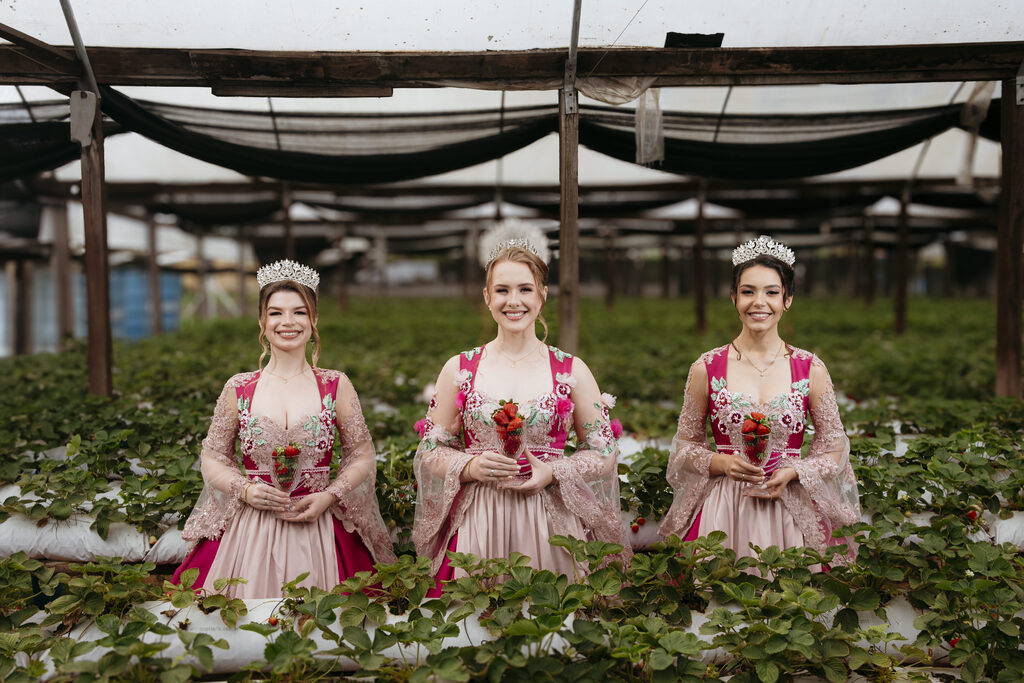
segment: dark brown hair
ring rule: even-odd
[[[786,263],[772,256],[762,253],[754,258],[734,266],[731,293],[736,296],[741,275],[747,269],[756,265],[764,266],[776,271],[779,275],[783,290],[784,299],[794,295],[794,269]]]
[[[546,286],[549,269],[547,264],[537,255],[530,250],[519,247],[506,247],[495,256],[487,265],[485,287],[490,288],[494,268],[498,263],[505,262],[521,263],[526,265],[533,275],[536,284],[539,290]],[[544,330],[544,335],[541,341],[545,343],[549,332],[547,324],[541,313],[537,318]]]
[[[263,351],[259,359],[258,365],[261,370],[263,361],[270,350],[265,334],[265,321],[269,299],[275,293],[282,291],[293,291],[299,295],[310,314],[312,331],[311,338],[313,344],[311,365],[316,368],[321,348],[319,335],[317,327],[318,309],[318,296],[316,291],[290,280],[282,280],[267,284],[259,292],[259,341]]]

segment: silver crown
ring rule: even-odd
[[[766,235],[761,235],[756,240],[751,240],[736,247],[732,253],[732,262],[734,266],[744,263],[761,255],[767,255],[775,258],[792,267],[795,262],[795,256],[792,250],[781,243],[776,242]]]
[[[511,248],[520,248],[532,253],[547,263],[550,257],[550,251],[547,245],[547,238],[541,229],[535,225],[516,218],[509,217],[497,222],[482,235],[479,244],[479,255],[481,266],[486,269],[492,261],[504,251]]]
[[[273,282],[289,280],[305,286],[314,291],[318,288],[320,278],[318,273],[313,269],[290,260],[285,259],[262,267],[257,271],[257,279],[260,289]]]

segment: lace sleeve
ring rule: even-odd
[[[787,458],[780,462],[780,467],[792,467],[797,473],[799,482],[805,489],[820,511],[835,527],[854,523],[860,519],[858,487],[850,462],[850,445],[842,424],[831,378],[822,361],[816,357],[812,361],[811,375],[810,414],[814,429],[814,436],[807,456],[803,459]]]
[[[235,388],[230,381],[224,388],[218,399],[208,433],[202,444],[201,469],[205,484],[234,498],[238,498],[247,480],[240,470],[238,461],[235,454],[235,442],[238,432],[238,408]]]
[[[619,453],[617,428],[613,427],[609,412],[615,403],[615,398],[609,394],[602,394],[590,369],[577,357],[573,363],[572,374],[576,382],[571,395],[574,406],[574,424],[580,448],[570,456],[553,460],[551,464],[555,486],[549,487],[550,494],[560,496],[566,508],[578,516],[595,539],[622,545],[621,559],[627,563],[632,555],[631,546],[626,538],[619,511],[620,500],[617,467]]]
[[[452,516],[456,499],[462,491],[472,491],[475,485],[472,481],[463,485],[460,481],[460,474],[474,455],[466,452],[461,433],[461,416],[456,404],[456,392],[455,378],[459,365],[457,356],[445,365],[436,381],[437,392],[430,402],[426,416],[418,425],[422,437],[414,457],[413,467],[418,487],[412,538],[418,555],[431,558],[433,573],[438,572],[453,526]]]
[[[709,448],[706,433],[706,421],[708,410],[707,379],[707,368],[702,359],[691,364],[686,384],[683,403],[677,425],[677,431],[672,442],[666,474],[667,479],[674,491],[673,503],[659,530],[662,536],[674,534],[684,536],[710,483],[710,465],[715,452]]]

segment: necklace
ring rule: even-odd
[[[537,349],[536,347],[528,352],[522,356],[518,358],[513,358],[507,354],[500,350],[497,351],[499,355],[501,355],[510,360],[513,368],[515,368],[517,363],[523,360],[533,354]]]
[[[268,369],[264,371],[273,376],[278,378],[281,382],[287,384],[290,380],[295,378],[305,373],[306,369],[309,367],[305,365],[301,371],[288,377],[284,377],[273,372]]]
[[[761,378],[764,378],[770,368],[774,363],[780,354],[782,349],[785,345],[785,341],[781,343],[779,348],[771,359],[763,369],[759,367],[750,360],[749,356],[743,356],[742,352],[735,342],[732,343],[733,347],[736,348],[739,358],[744,360],[756,370],[758,371]]]

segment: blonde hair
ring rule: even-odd
[[[521,247],[510,246],[503,249],[487,264],[485,286],[490,289],[494,267],[499,263],[503,262],[522,263],[530,269],[539,290],[546,286],[549,269],[547,263],[532,251]],[[549,333],[548,326],[542,314],[539,314],[537,320],[542,326],[544,331],[542,342],[546,342]]]
[[[321,349],[320,339],[317,327],[318,309],[318,296],[316,291],[295,282],[287,280],[271,282],[260,290],[258,315],[259,331],[258,337],[262,350],[258,363],[258,368],[262,370],[264,359],[271,350],[265,334],[266,327],[265,322],[269,299],[275,293],[282,291],[293,291],[299,295],[311,316],[311,325],[312,329],[311,340],[313,344],[311,365],[316,368]]]

